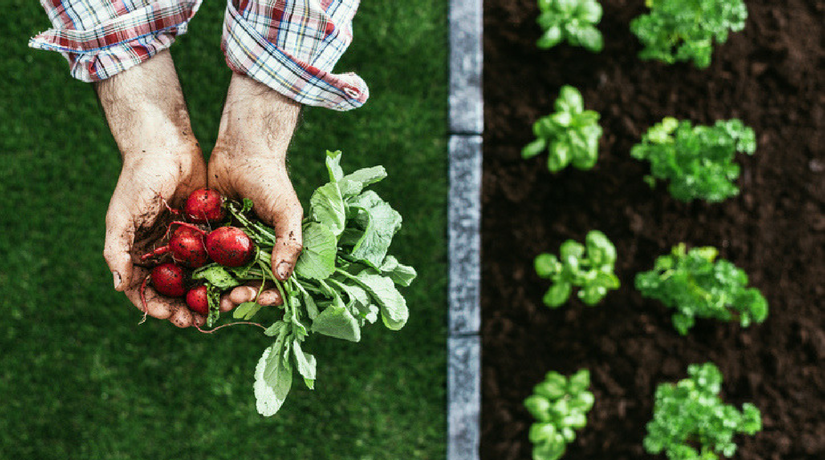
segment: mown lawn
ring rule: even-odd
[[[393,253],[419,270],[420,278],[406,293],[412,316],[404,330],[394,333],[377,325],[367,329],[358,345],[318,336],[308,348],[318,357],[319,375],[313,392],[297,380],[280,414],[263,419],[255,410],[252,382],[254,367],[269,339],[251,329],[237,327],[207,336],[152,319],[139,326],[140,314],[121,294],[112,291],[110,274],[102,258],[105,211],[120,169],[119,156],[90,86],[70,79],[65,61],[56,54],[27,49],[27,39],[50,24],[37,2],[12,0],[5,10],[13,12],[0,63],[0,266],[0,459],[231,459],[268,458],[323,459],[442,459],[445,451],[446,171],[446,0],[363,2],[355,23],[355,41],[336,70],[357,72],[370,84],[371,100],[361,109],[346,114],[308,108],[291,147],[291,168],[298,195],[306,202],[312,189],[324,182],[323,158],[325,149],[342,149],[345,169],[383,163],[391,176],[376,188],[405,218],[405,226],[395,240]],[[193,127],[206,153],[213,146],[229,73],[219,49],[223,2],[205,2],[189,30],[172,48],[192,116]]]

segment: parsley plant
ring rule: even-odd
[[[636,288],[644,297],[659,300],[667,307],[677,309],[672,318],[675,329],[682,335],[686,335],[695,322],[695,318],[708,318],[731,321],[738,317],[740,324],[747,328],[752,322],[761,323],[766,319],[768,312],[768,303],[757,288],[747,288],[748,278],[744,271],[725,259],[716,260],[719,251],[713,247],[698,247],[687,251],[684,243],[673,247],[671,254],[658,257],[653,270],[637,274],[635,281]]]
[[[602,134],[602,129],[598,123],[600,114],[592,110],[584,110],[582,95],[577,89],[568,85],[561,87],[560,95],[555,102],[556,113],[541,118],[533,124],[533,131],[537,139],[526,146],[522,151],[522,157],[526,159],[536,156],[548,149],[549,154],[548,161],[548,169],[554,173],[560,171],[570,164],[579,169],[585,170],[590,169],[594,166],[598,158],[598,149],[599,139]]]
[[[581,46],[593,52],[600,52],[603,48],[603,38],[596,26],[600,21],[602,16],[602,8],[598,0],[538,0],[538,6],[541,11],[537,21],[544,32],[537,44],[538,48],[547,49],[551,48],[566,40],[571,46]]]
[[[727,42],[729,32],[737,32],[744,29],[747,16],[747,8],[742,0],[647,0],[646,4],[650,9],[649,13],[635,18],[630,25],[630,29],[639,39],[644,47],[638,56],[643,59],[656,59],[669,64],[679,61],[692,61],[697,68],[707,68],[710,64],[714,41],[721,43]]]
[[[613,271],[616,259],[616,249],[610,240],[600,231],[594,230],[587,233],[584,245],[572,240],[567,240],[561,245],[559,257],[546,253],[538,255],[534,262],[535,270],[540,277],[552,280],[553,284],[544,296],[543,301],[548,307],[555,308],[567,302],[574,286],[581,287],[577,294],[584,303],[591,306],[597,303],[611,290],[617,289],[621,283]]]
[[[668,190],[674,198],[687,203],[694,199],[703,199],[709,202],[719,202],[737,194],[739,190],[733,182],[740,176],[740,166],[732,161],[738,151],[751,155],[756,151],[755,132],[737,119],[717,121],[714,126],[693,126],[689,120],[679,121],[672,117],[668,117],[652,127],[643,135],[642,142],[632,147],[631,156],[636,159],[649,161],[651,165],[651,174],[645,178],[649,185],[654,186],[656,179],[669,180]]]
[[[658,386],[655,395],[653,420],[647,424],[647,434],[643,442],[646,451],[653,454],[665,451],[669,460],[717,460],[719,455],[730,458],[738,448],[732,439],[737,432],[752,435],[761,430],[761,413],[753,404],[745,403],[741,412],[731,405],[724,405],[718,394],[722,383],[722,374],[712,362],[700,365],[689,365],[688,370],[689,378],[682,380],[675,384],[667,383]]]
[[[566,445],[575,440],[575,431],[584,427],[587,422],[586,415],[594,404],[594,396],[588,389],[591,383],[588,369],[583,369],[568,378],[554,371],[548,372],[544,381],[534,387],[534,393],[523,402],[525,406],[537,421],[529,429],[529,438],[533,445],[533,460],[556,460],[565,453]]]

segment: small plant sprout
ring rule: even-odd
[[[602,8],[599,2],[595,0],[538,0],[540,14],[537,21],[544,33],[538,41],[537,46],[543,49],[549,49],[566,40],[571,46],[580,46],[592,52],[600,52],[603,48],[603,38],[596,26],[600,21],[602,16]]]
[[[543,298],[543,302],[549,307],[556,308],[567,302],[574,286],[579,287],[578,296],[585,304],[592,306],[599,302],[610,290],[616,289],[621,285],[614,272],[616,253],[615,246],[601,231],[594,230],[587,233],[584,245],[572,240],[567,240],[561,245],[559,257],[545,253],[537,256],[534,263],[536,272],[542,278],[550,279],[553,283]]]
[[[747,16],[747,8],[742,0],[647,0],[646,4],[650,9],[649,13],[638,17],[631,21],[630,29],[638,38],[644,47],[639,54],[640,59],[656,59],[670,65],[678,61],[692,61],[697,68],[705,69],[710,65],[714,41],[718,43],[726,43],[729,32],[737,32],[744,29]]]
[[[653,420],[647,424],[647,434],[643,442],[645,450],[652,454],[665,452],[669,460],[716,460],[720,456],[731,457],[738,448],[732,439],[737,432],[752,435],[761,430],[761,413],[753,404],[744,403],[741,412],[731,405],[724,405],[719,396],[722,379],[721,373],[712,362],[699,365],[695,364],[688,367],[689,378],[682,380],[675,384],[665,383],[658,386],[655,395]]]
[[[568,378],[555,371],[548,372],[544,381],[534,387],[534,393],[524,401],[524,405],[537,421],[529,429],[529,438],[533,446],[533,460],[556,460],[565,453],[567,445],[575,440],[575,431],[584,427],[587,422],[587,415],[594,403],[594,396],[588,389],[590,385],[590,378],[588,369],[582,369]]]
[[[556,173],[571,164],[578,169],[585,170],[592,169],[598,158],[598,152],[599,140],[602,134],[602,129],[598,123],[600,114],[592,110],[584,110],[582,95],[577,89],[568,85],[561,87],[560,95],[555,102],[555,113],[541,118],[533,124],[533,131],[537,139],[526,146],[522,151],[522,157],[526,159],[536,156],[547,150],[549,154],[547,165],[550,171]]]
[[[635,281],[636,288],[644,297],[659,300],[667,307],[677,309],[672,318],[675,329],[682,335],[686,335],[695,322],[695,318],[709,318],[730,321],[738,318],[742,327],[748,327],[752,322],[761,323],[766,319],[768,312],[768,303],[757,288],[747,288],[748,278],[744,271],[725,259],[716,260],[719,251],[713,247],[698,247],[687,251],[684,243],[673,247],[671,254],[657,257],[653,270],[637,274]]]
[[[632,147],[631,156],[636,159],[650,161],[652,173],[644,178],[653,188],[657,179],[670,181],[668,189],[673,197],[684,202],[701,199],[711,202],[719,202],[738,194],[739,190],[733,182],[739,177],[741,167],[732,161],[737,152],[743,152],[752,156],[756,149],[755,132],[737,119],[716,122],[714,126],[692,126],[690,121],[679,121],[674,118],[668,117],[652,127],[643,135],[642,142]]]

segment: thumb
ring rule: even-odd
[[[276,234],[276,243],[272,252],[272,269],[274,274],[279,280],[284,281],[292,274],[302,250],[302,228],[303,210],[296,196],[292,199],[284,200],[278,208],[270,215]]]
[[[134,241],[134,226],[128,213],[111,207],[106,217],[106,231],[103,256],[112,272],[115,291],[122,291],[131,285],[133,266],[130,251]]]

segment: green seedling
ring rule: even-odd
[[[599,140],[602,134],[602,129],[598,123],[600,115],[592,110],[584,110],[582,94],[574,87],[566,85],[561,88],[559,96],[555,102],[555,113],[541,118],[533,124],[533,131],[537,139],[526,146],[522,151],[522,157],[528,159],[538,155],[545,151],[549,153],[547,163],[549,171],[556,173],[571,164],[578,169],[585,170],[593,168],[598,158]]]
[[[630,29],[638,38],[644,47],[638,56],[643,59],[655,59],[671,65],[678,61],[692,61],[697,68],[706,68],[710,65],[714,42],[725,43],[730,32],[737,32],[744,29],[747,16],[747,9],[743,0],[646,0],[650,13],[637,17],[630,23]]]
[[[610,240],[600,231],[594,230],[587,234],[584,245],[572,240],[567,240],[561,245],[559,257],[546,253],[539,255],[534,262],[536,272],[540,277],[551,280],[553,284],[544,296],[543,301],[548,307],[555,308],[567,302],[574,287],[579,287],[578,296],[584,303],[591,306],[596,304],[611,290],[617,289],[621,284],[614,273],[614,267],[616,259],[616,249]]]
[[[600,3],[595,0],[539,0],[538,5],[540,12],[537,22],[544,32],[537,43],[538,48],[549,49],[564,41],[573,46],[580,46],[592,52],[600,52],[603,48],[603,38],[596,26],[600,21],[603,11]]]
[[[741,412],[731,405],[724,404],[719,396],[723,376],[713,363],[706,363],[701,365],[689,365],[688,370],[689,378],[682,380],[675,384],[665,383],[658,386],[655,395],[653,420],[647,424],[647,434],[643,442],[645,450],[652,454],[665,452],[669,460],[716,460],[720,456],[731,457],[738,448],[732,439],[735,434],[742,433],[752,435],[761,430],[761,413],[753,404],[744,403]]]
[[[692,126],[691,121],[679,121],[674,118],[668,117],[652,127],[643,135],[642,142],[631,149],[631,156],[639,160],[649,161],[651,166],[651,174],[644,178],[652,188],[658,180],[669,180],[668,190],[673,197],[684,202],[701,199],[711,202],[720,202],[739,193],[739,188],[733,183],[740,176],[740,166],[732,161],[737,152],[743,152],[752,156],[756,149],[755,132],[737,119],[716,122],[714,126]]]
[[[554,371],[548,372],[544,381],[534,387],[534,393],[524,401],[524,405],[537,421],[529,429],[529,438],[533,446],[533,460],[556,460],[565,453],[567,445],[575,440],[576,432],[586,426],[588,413],[594,404],[594,396],[588,389],[590,385],[590,377],[588,369],[583,369],[568,378]]]
[[[766,319],[768,312],[768,303],[757,288],[747,288],[748,278],[744,271],[725,259],[717,260],[718,250],[713,247],[699,247],[687,251],[684,243],[673,247],[671,254],[658,257],[652,270],[636,274],[635,287],[644,297],[659,300],[667,307],[675,309],[672,319],[675,328],[681,335],[686,335],[695,322],[695,318],[707,318],[729,321],[738,319],[743,328],[753,323],[761,323]]]

